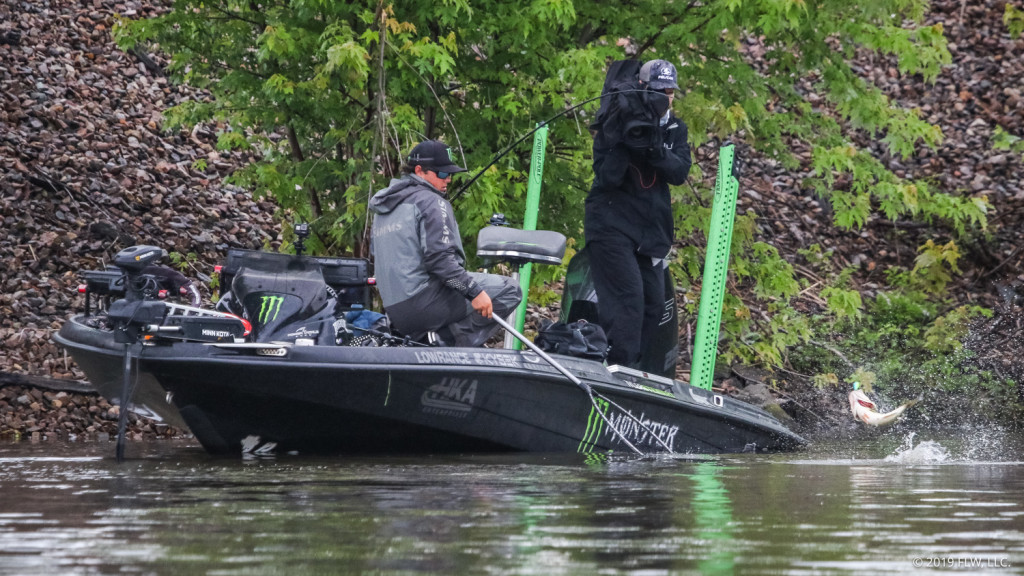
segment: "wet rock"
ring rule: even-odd
[[[738,400],[752,404],[756,406],[763,406],[777,403],[775,397],[766,383],[758,382],[749,385],[742,389],[737,391],[734,397]]]
[[[2,386],[0,390],[0,438],[31,438],[34,434],[37,440],[47,440],[76,436],[109,438],[117,433],[117,409],[99,395],[48,391],[18,386]],[[183,435],[183,431],[131,415],[129,419],[129,434],[137,439],[170,438]]]

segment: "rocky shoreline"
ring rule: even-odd
[[[80,438],[116,434],[117,408],[98,395],[78,391],[84,376],[50,337],[83,304],[77,290],[81,270],[102,268],[120,248],[141,243],[157,245],[186,257],[189,277],[209,278],[229,247],[256,249],[280,245],[275,204],[224,182],[225,177],[249,160],[243,155],[215,150],[217,126],[201,126],[191,131],[166,132],[162,110],[205,95],[170,83],[161,73],[162,55],[119,51],[109,35],[115,16],[142,17],[167,8],[140,2],[109,0],[32,2],[27,0],[0,0],[0,222],[6,232],[0,243],[0,376],[0,434],[0,438]],[[890,157],[877,143],[877,156],[900,175],[932,179],[945,190],[988,195],[995,209],[989,240],[971,239],[954,289],[956,301],[979,303],[997,310],[997,317],[978,329],[978,368],[1019,375],[1023,347],[1019,307],[1012,295],[1024,282],[1024,258],[1019,239],[1024,220],[1024,164],[1018,156],[991,151],[990,138],[996,124],[1019,134],[1024,130],[1024,60],[1024,39],[1010,39],[1001,23],[1002,2],[965,3],[947,0],[933,2],[929,22],[943,24],[955,59],[933,86],[900,74],[887,58],[873,58],[857,63],[865,76],[903,107],[918,108],[947,135],[942,148],[903,160]],[[791,258],[813,238],[837,249],[837,262],[860,269],[854,280],[865,295],[873,294],[872,274],[888,263],[912,263],[922,226],[872,219],[862,231],[836,232],[828,208],[800,189],[801,172],[788,172],[765,159],[751,158],[742,183],[741,210],[757,209],[761,235]],[[807,430],[850,429],[844,390],[820,390],[795,378],[781,392],[762,390],[764,378],[725,369],[717,380],[721,390],[760,401],[776,401]],[[174,437],[185,432],[132,417],[130,438]],[[892,248],[879,252],[872,248],[878,238]]]
[[[96,440],[100,442],[116,438],[120,408],[94,392],[85,393],[45,390],[37,387],[7,386],[0,389],[0,441]],[[134,441],[181,437],[188,432],[167,425],[129,414],[127,439]]]

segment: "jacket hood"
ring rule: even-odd
[[[418,187],[422,186],[442,196],[444,195],[425,180],[413,174],[409,174],[400,178],[391,180],[388,187],[377,192],[371,199],[368,206],[373,213],[384,214],[389,213],[408,198]]]

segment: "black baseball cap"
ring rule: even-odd
[[[427,140],[415,146],[406,160],[410,166],[420,166],[425,169],[439,172],[458,173],[463,172],[467,170],[455,164],[450,147],[438,140]]]

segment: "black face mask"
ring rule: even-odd
[[[652,110],[657,118],[663,117],[669,109],[671,100],[667,94],[660,90],[648,88],[644,95],[645,104]]]

